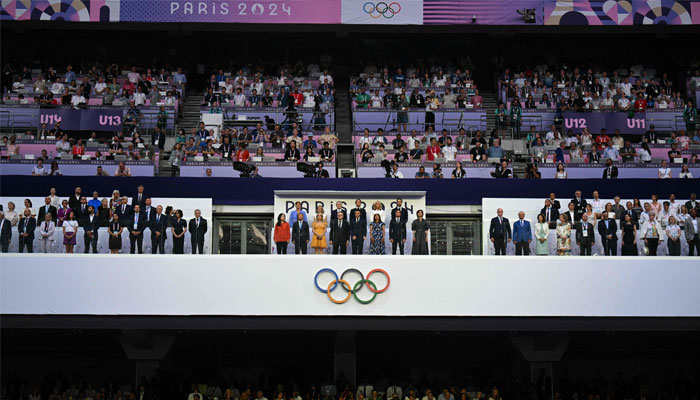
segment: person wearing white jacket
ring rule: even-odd
[[[644,241],[645,245],[648,249],[648,256],[657,256],[657,249],[659,242],[664,241],[665,237],[664,231],[660,222],[656,219],[656,215],[652,210],[649,214],[649,219],[643,222],[640,227],[641,237]]]
[[[45,220],[41,222],[40,227],[40,253],[53,253],[54,244],[55,222],[53,221],[53,217],[50,213],[46,213]]]

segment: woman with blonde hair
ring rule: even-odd
[[[314,250],[314,253],[318,255],[323,254],[323,252],[327,246],[326,238],[327,224],[322,214],[317,214],[315,219],[312,223],[312,232],[313,234],[311,242],[311,246]]]

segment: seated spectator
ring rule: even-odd
[[[485,151],[482,147],[482,143],[483,142],[479,141],[478,141],[472,143],[475,143],[475,147],[473,147],[470,151],[470,156],[473,163],[475,163],[479,161],[485,161],[487,160],[487,156]]]
[[[310,148],[314,149],[317,148],[318,144],[317,143],[313,138],[313,133],[311,132],[310,131],[307,135],[308,139],[303,142],[303,147],[306,148]]]
[[[234,159],[234,161],[246,162],[249,160],[250,156],[249,152],[247,149],[247,143],[243,142],[245,143],[241,143],[238,149],[235,154]],[[297,153],[298,155],[298,151],[297,149]]]
[[[490,173],[493,177],[498,178],[513,178],[513,175],[510,169],[508,169],[508,162],[504,160],[498,165],[496,165],[495,170]]]
[[[43,161],[40,157],[37,161],[37,165],[32,169],[32,176],[43,176],[48,174],[48,172],[43,164]]]
[[[297,147],[297,141],[292,140],[288,142],[288,146],[285,152],[285,160],[294,162],[299,161],[300,157],[300,152]]]
[[[616,162],[619,158],[619,153],[617,149],[618,148],[613,147],[612,143],[609,140],[608,145],[605,149],[604,149],[602,157],[604,159],[610,159]]]
[[[360,154],[362,162],[369,162],[374,158],[374,154],[371,149],[369,145],[370,144],[365,143],[363,146]]]
[[[415,177],[417,179],[429,179],[430,177],[430,175],[425,171],[425,167],[421,165],[419,168],[418,172],[416,172]]]
[[[488,148],[487,153],[487,158],[496,158],[501,159],[505,158],[506,154],[505,150],[503,150],[500,146],[500,139],[496,139],[495,141],[494,139],[493,145]]]
[[[405,142],[402,138],[402,136],[400,132],[397,132],[396,137],[396,138],[392,140],[392,146],[394,150],[397,150],[405,146]]]
[[[547,152],[546,148],[543,143],[542,138],[537,138],[535,143],[530,149],[530,155],[538,162],[543,162],[547,157]]]
[[[620,156],[622,157],[622,161],[625,162],[634,162],[637,155],[637,153],[635,149],[631,144],[631,143],[628,139],[620,151]]]
[[[114,176],[117,177],[127,177],[131,176],[131,172],[129,167],[125,165],[125,163],[124,162],[120,162],[117,169],[115,171]]]
[[[565,167],[563,163],[559,162],[556,167],[555,179],[567,179],[568,175],[566,171],[565,172]]]
[[[51,164],[50,169],[47,174],[47,175],[52,176],[62,176],[62,172],[59,167],[57,161],[53,160]]]
[[[392,170],[390,174],[390,177],[393,178],[397,178],[401,179],[404,178],[404,177],[401,171],[399,171],[399,165],[395,163],[392,163]]]
[[[671,145],[671,149],[668,153],[669,161],[673,163],[678,162],[675,160],[680,160],[682,163],[683,157],[681,153],[677,148],[677,145],[678,144],[674,143]]]
[[[412,143],[414,143],[414,148],[412,149],[411,150],[409,154],[409,158],[411,161],[415,161],[420,162],[422,159],[423,152],[420,148],[420,140],[416,140]]]
[[[670,179],[673,177],[671,176],[672,172],[671,170],[668,166],[668,164],[666,160],[662,160],[661,165],[661,166],[658,170],[658,178],[661,179]]]
[[[437,158],[442,156],[441,148],[440,147],[437,142],[437,140],[433,138],[430,143],[430,144],[426,150],[426,161],[434,161],[436,157]]]
[[[441,168],[440,164],[436,163],[433,164],[433,169],[432,178],[435,179],[442,179],[443,177],[442,169]]]
[[[388,144],[388,140],[384,137],[383,133],[384,133],[383,129],[379,128],[377,131],[377,134],[372,141],[372,145],[378,147],[380,144],[385,146]]]

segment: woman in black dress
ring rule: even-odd
[[[633,256],[637,256],[637,235],[635,226],[631,219],[631,216],[628,214],[624,214],[624,221],[622,224],[622,255]]]
[[[176,219],[172,223],[171,227],[171,231],[173,235],[173,254],[184,254],[184,237],[187,230],[187,223],[182,218],[184,213],[180,210],[176,210]]]
[[[119,220],[119,214],[115,213],[111,222],[108,227],[109,239],[109,248],[111,254],[118,254],[121,249],[122,245],[122,241],[121,236],[124,228]]]

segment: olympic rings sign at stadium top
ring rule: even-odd
[[[362,272],[357,269],[353,268],[346,269],[340,276],[332,269],[328,268],[322,268],[315,274],[314,281],[315,285],[319,291],[326,294],[331,301],[336,304],[342,304],[348,302],[353,295],[357,301],[362,304],[368,304],[375,300],[377,294],[385,292],[389,288],[390,282],[389,274],[385,270],[377,268],[370,271],[365,278]],[[386,276],[386,285],[383,289],[378,289],[374,282],[370,280],[371,275],[375,273],[380,273]],[[333,274],[334,278],[325,289],[319,286],[318,279],[319,275],[325,272]],[[347,292],[347,297],[340,299],[335,299],[331,293],[339,286]],[[363,287],[367,285],[367,289],[372,293],[372,297],[367,300],[360,299],[357,294]],[[352,286],[345,278],[348,273],[359,274],[360,279]]]
[[[380,2],[376,3],[369,1],[363,4],[363,11],[371,17],[376,19],[382,16],[387,19],[393,18],[395,14],[398,14],[401,10],[401,5],[397,2],[388,3],[384,2]]]

